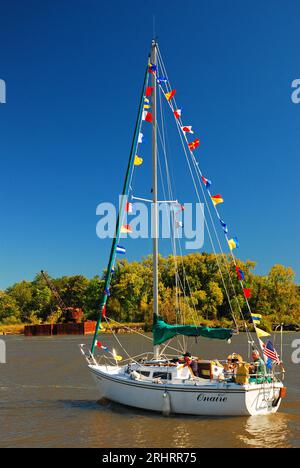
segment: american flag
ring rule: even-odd
[[[263,344],[263,353],[265,356],[278,364],[282,363],[271,341],[269,339],[268,342],[265,344]]]

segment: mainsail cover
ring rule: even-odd
[[[178,335],[193,336],[195,337],[200,336],[212,339],[227,340],[231,338],[233,334],[232,329],[220,328],[212,328],[204,326],[184,325],[170,325],[165,322],[161,317],[154,316],[153,323],[153,337],[154,345],[159,345],[172,338]]]

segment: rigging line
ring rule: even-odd
[[[162,70],[168,81],[169,85],[169,90],[172,90],[166,69],[160,52],[159,47],[158,48],[158,58],[161,65]],[[251,336],[243,313],[237,298],[236,299],[237,301],[240,314],[244,322],[245,329],[251,340],[253,343],[253,341]],[[246,296],[244,291],[243,290],[246,304],[251,316],[251,308],[247,297]],[[259,348],[261,348],[261,346],[259,338],[257,334],[257,331],[256,326],[254,323],[254,327],[259,343]],[[234,264],[237,266],[234,254],[233,253],[231,249],[231,255],[233,258]],[[221,219],[217,209],[215,205],[214,207],[219,218],[220,219]],[[176,106],[177,106],[175,96],[173,99]],[[170,102],[169,103],[170,107],[173,112],[174,112]],[[166,88],[168,91],[168,84],[166,84]],[[160,82],[159,84],[160,88],[162,89]],[[227,236],[226,234],[226,239],[228,243],[228,240]],[[243,287],[243,284],[241,280],[240,282]],[[208,204],[206,200],[206,204],[208,208]],[[234,320],[235,320],[234,314],[233,316]],[[181,123],[182,125],[182,122],[180,118]],[[178,123],[177,121],[177,125],[178,127]],[[200,184],[201,186],[202,188],[202,184]]]
[[[169,198],[173,198],[171,179],[170,181],[170,176],[168,168],[167,154],[165,140],[165,131],[163,115],[161,99],[161,93],[159,93],[160,108],[161,114],[162,126],[162,130],[161,132],[157,123],[157,126],[162,146],[165,161],[167,180],[168,186],[168,190]],[[176,276],[177,278],[177,268],[175,264],[175,280],[176,286],[175,284],[176,304],[176,308],[178,311],[178,303],[177,305],[178,299],[177,300],[178,295],[178,290]],[[172,235],[171,236],[171,245],[174,258],[175,260],[176,256],[176,251],[174,251]],[[172,211],[172,207],[168,207],[168,214],[171,215]],[[163,189],[165,185],[163,180],[162,179],[163,187]],[[176,315],[176,324],[177,322],[177,313]],[[171,224],[170,226],[170,231],[171,229]]]
[[[159,89],[159,99],[161,120],[162,132],[157,124],[159,135],[162,146],[164,156],[168,187],[169,194],[169,198],[173,199],[172,181],[169,169],[166,141],[165,121],[164,116],[164,109],[162,103],[162,95],[161,88],[157,88]],[[171,236],[171,246],[173,254],[174,264],[175,269],[174,273],[175,279],[175,289],[176,311],[175,316],[176,324],[178,324],[179,299],[178,284],[179,272],[178,267],[176,247],[176,241]],[[184,287],[181,287],[182,291],[189,309],[189,305],[186,296]],[[184,336],[182,337],[183,345],[183,349],[186,349],[186,340]],[[174,213],[171,208],[169,210],[169,214]],[[175,234],[174,228],[171,232]],[[183,323],[186,321],[183,319]]]
[[[228,255],[224,253],[221,244],[218,233],[217,233],[215,225],[213,221],[211,212],[209,204],[207,201],[205,191],[202,185],[202,181],[200,179],[203,175],[200,168],[199,163],[196,159],[194,155],[191,150],[191,156],[194,163],[194,168],[195,168],[199,184],[201,188],[203,196],[205,199],[212,225],[221,251],[224,256],[224,265],[227,271],[230,283],[233,290],[234,294],[238,307],[240,313],[243,318],[244,319],[241,307],[237,297],[237,293],[233,282],[230,273]],[[218,211],[215,205],[213,205],[220,223],[222,219],[218,212]],[[211,200],[211,194],[210,190],[207,191]],[[225,232],[225,237],[227,241],[228,246],[228,238]],[[188,143],[187,137],[185,135],[186,142]],[[231,253],[232,255],[232,250]]]
[[[204,217],[204,212],[199,193],[190,162],[187,153],[182,137],[182,132],[180,131],[179,133],[181,141],[184,151],[185,155],[193,182],[197,197],[200,204],[200,206],[202,214],[209,236],[210,242],[212,246],[214,253],[216,257],[216,261],[219,268],[220,273],[225,292],[228,300],[230,309],[235,322],[235,317],[233,311],[230,299],[224,279],[222,271],[220,265],[218,257],[216,251],[213,239],[205,216]],[[176,121],[177,127],[179,127],[179,123],[177,122]]]
[[[162,130],[163,142],[162,140],[163,152],[165,160],[166,171],[168,186],[169,196],[170,198],[174,198],[172,188],[172,183],[169,170],[168,163],[167,153],[165,135],[164,122],[163,111],[163,107],[161,103],[161,91],[159,94],[161,109]],[[176,249],[174,252],[173,243],[171,240],[172,250],[174,255],[176,255]],[[170,214],[174,211],[171,209],[169,210]]]
[[[161,139],[163,150],[164,157],[165,161],[165,165],[167,178],[168,190],[169,197],[170,199],[174,199],[172,189],[172,178],[170,173],[167,155],[166,135],[165,128],[165,121],[163,113],[163,107],[161,97],[161,91],[159,87],[159,98],[161,115],[162,135],[163,138]]]
[[[145,338],[151,341],[153,341],[153,339],[142,333],[137,331],[138,330],[133,330],[133,329],[125,325],[120,322],[114,321],[116,320],[109,318],[111,317],[106,317],[107,320],[111,322],[115,323],[122,326],[123,328],[128,330],[132,332],[133,333],[137,334],[144,337]]]
[[[109,320],[108,322],[107,317],[105,317],[105,320],[107,324],[110,329],[110,330],[113,335],[113,336],[118,343],[119,345],[127,356],[128,356],[129,359],[133,360],[132,358],[126,350],[120,341],[117,337],[115,333],[110,325]]]
[[[109,318],[111,317],[105,317],[106,321],[109,321],[115,323],[119,325],[122,325],[122,327],[129,330],[133,333],[137,334],[150,341],[153,342],[153,338],[150,337],[145,334],[142,333],[135,330],[133,330],[119,322],[115,321],[116,320]],[[178,352],[182,351],[168,345],[168,349],[169,348],[174,351]],[[127,352],[125,353],[129,356]]]
[[[192,290],[186,274],[183,258],[183,254],[180,240],[178,237],[178,244],[180,248],[180,252],[181,264],[183,272],[183,277],[184,285],[180,278],[177,259],[176,250],[173,253],[175,266],[176,270],[176,274],[175,278],[180,281],[180,286],[184,296],[184,300],[187,306],[189,311],[192,315],[193,322],[196,326],[199,325],[199,319],[197,311],[195,305],[192,300],[192,305],[194,310],[191,310],[190,306],[189,301],[186,294],[186,288],[185,283],[187,283],[189,294],[192,299]],[[169,196],[174,198],[172,191],[172,187],[170,182],[170,188],[171,192]],[[168,164],[167,159],[166,148],[165,153],[166,164]],[[162,93],[160,88],[160,97]],[[176,323],[177,321],[177,315],[176,317]]]
[[[161,93],[159,93],[160,102],[160,106],[162,125],[162,130],[161,132],[157,121],[157,125],[159,136],[161,143],[163,152],[165,159],[168,187],[169,198],[172,198],[173,194],[172,193],[172,188],[168,170],[168,166],[166,149],[165,140],[165,133],[163,115],[162,111],[161,98]],[[178,303],[178,268],[175,262],[175,289],[176,307],[176,311],[175,316],[176,324],[178,324],[178,315],[177,311],[179,310]],[[161,176],[163,189],[165,198],[166,198],[165,191],[165,184],[162,176],[161,165],[160,159],[159,158],[160,170]],[[174,248],[172,242],[172,235],[171,237],[171,244],[173,255],[174,261],[176,258],[176,252],[174,252]],[[168,214],[172,214],[172,208],[166,207]],[[185,341],[183,336],[183,341],[182,350],[185,346]],[[179,342],[180,346],[181,346],[180,340]],[[170,228],[171,230],[171,225]]]
[[[198,180],[208,211],[212,226],[221,252],[224,257],[221,257],[223,264],[225,267],[228,275],[229,281],[233,291],[240,314],[242,315],[242,311],[238,300],[237,295],[234,284],[231,277],[230,271],[228,265],[227,254],[225,254],[222,248],[219,236],[216,229],[212,216],[211,212],[210,207],[207,201],[205,192],[203,187],[202,186],[201,180],[198,173],[198,170],[202,178],[202,174],[197,161],[196,160],[194,155],[192,155],[192,159],[194,163],[194,167],[195,167]],[[188,141],[186,137],[186,141],[188,144]],[[220,216],[219,219],[221,220]]]
[[[209,205],[207,202],[205,193],[200,180],[200,185],[206,205],[208,209],[212,224],[218,243],[221,250],[224,255],[220,242],[215,226],[212,219]],[[231,278],[226,259],[227,259],[227,255],[226,258],[222,258],[222,261],[226,268],[232,288],[233,288],[236,299],[240,313],[242,313],[236,294],[234,286]],[[194,155],[190,149],[190,152],[196,172],[198,178],[198,169],[202,177],[202,174],[197,161],[196,160]],[[160,52],[159,53],[159,57],[164,74],[168,77],[167,72],[162,59]],[[182,137],[181,131],[179,131],[179,125],[178,120],[182,126],[183,124],[181,118],[176,120],[178,131]],[[168,102],[171,109],[174,114],[174,110],[171,103]],[[185,139],[188,144],[187,136],[184,134]],[[168,78],[169,88],[171,89],[170,82]],[[175,96],[173,99],[177,107]],[[221,220],[220,216],[218,215],[219,219]],[[167,90],[168,88],[167,84],[166,86]],[[217,214],[218,214],[217,210],[216,209]],[[214,206],[215,209],[217,208]],[[159,85],[160,87],[160,82]]]
[[[166,85],[166,89],[168,90],[168,83],[169,85],[169,90],[172,90],[166,69],[163,62],[159,48],[158,49],[158,56],[160,64],[164,74],[166,77],[168,81]],[[226,286],[224,281],[222,272],[218,262],[217,261],[222,278],[223,285],[225,290],[231,311],[231,312],[238,331],[238,326],[235,318]],[[247,332],[248,328],[243,314],[238,301],[237,296],[236,299],[238,305],[239,311],[244,322],[244,325]],[[170,107],[174,114],[174,110],[170,102],[168,102]],[[206,204],[209,209],[209,207],[205,195],[203,193]],[[215,230],[215,232],[216,236],[218,240],[219,246],[220,244],[219,239],[217,234]],[[230,273],[228,272],[230,280],[233,286],[233,284],[231,278]],[[210,234],[207,223],[206,222],[206,226],[208,230],[210,238]],[[182,137],[181,133],[178,127],[179,134],[180,132],[180,137]],[[176,106],[177,106],[175,97],[174,99],[173,97]],[[176,119],[177,127],[179,126],[179,124]],[[159,84],[160,89],[162,89],[162,87],[160,83]],[[202,184],[200,184],[201,188],[202,189],[203,189]],[[212,222],[214,229],[215,229],[214,223]],[[249,309],[250,307],[249,302],[248,304],[247,303]],[[193,156],[194,158],[194,156],[190,150],[190,152]],[[181,124],[182,124],[181,118],[180,120]],[[248,303],[246,296],[245,298]],[[226,265],[226,270],[227,268],[227,263]],[[209,211],[210,213],[210,208]],[[236,297],[236,292],[235,295]]]
[[[235,298],[237,303],[240,314],[247,327],[246,321],[239,302],[237,297],[237,293],[233,282],[231,277],[230,272],[228,265],[229,264],[228,255],[223,252],[219,238],[212,218],[211,211],[209,205],[205,196],[205,192],[198,174],[202,177],[203,175],[200,168],[199,164],[191,150],[190,152],[196,172],[199,184],[206,202],[212,225],[221,251],[224,256],[224,264],[226,268],[231,285],[232,289],[233,289]],[[215,205],[214,204],[214,208],[218,218],[221,223],[222,219]],[[234,263],[237,267],[234,254],[230,248],[230,253]],[[251,310],[250,305],[244,292],[245,301],[248,306],[251,315]],[[229,238],[225,232],[225,237],[228,245]],[[210,190],[207,191],[210,197],[212,196]],[[186,135],[184,135],[187,143],[188,141]],[[243,284],[241,280],[240,283],[243,289]]]
[[[181,243],[179,238],[177,238],[178,243],[180,250],[180,254],[181,264],[183,272],[183,277],[184,285],[182,282],[179,273],[177,257],[176,248],[176,239],[175,242],[175,249],[173,248],[174,263],[176,270],[175,279],[180,282],[180,287],[182,291],[184,296],[184,300],[187,306],[189,311],[192,315],[192,318],[195,325],[199,325],[199,318],[196,309],[195,305],[192,301],[193,309],[195,310],[191,310],[190,306],[189,301],[186,294],[186,287],[185,283],[187,283],[189,294],[192,299],[192,292],[186,273],[184,265],[182,248]],[[165,151],[166,165],[167,163],[167,155]],[[171,192],[171,197],[175,198]],[[171,183],[170,185],[170,190],[172,190]],[[160,97],[162,93],[160,88]],[[177,321],[177,315],[176,317],[176,323]],[[195,316],[197,319],[196,321]]]
[[[166,149],[167,143],[166,141],[165,150],[165,161],[167,172],[169,176],[170,182],[170,191],[172,194],[172,183],[175,187],[174,181],[174,177],[173,174],[170,173]],[[160,94],[159,92],[160,102],[162,101],[161,100],[163,92],[162,86],[159,86],[159,88]],[[164,120],[165,120],[163,114],[163,106],[161,103],[162,114],[162,122],[165,127]],[[165,95],[164,98],[165,100]]]
[[[247,326],[245,317],[239,302],[234,284],[231,277],[230,272],[228,265],[229,261],[225,261],[224,257],[224,264],[228,272],[228,277],[229,275],[231,285],[233,290],[240,314],[243,320],[246,328]],[[242,288],[243,294],[244,299],[249,311],[251,317],[252,312],[251,307],[244,291],[243,280],[238,280]],[[219,243],[220,248],[223,254],[224,254],[214,225],[209,207],[207,201],[206,202],[211,220],[214,230]],[[194,154],[191,155],[196,165],[196,172],[198,171],[202,178],[202,173],[200,169],[199,164],[196,160]],[[230,254],[234,264],[236,268],[237,266],[236,259],[234,255],[232,250],[230,248]],[[216,206],[214,204],[214,208],[218,219],[222,221],[221,217]],[[198,180],[202,191],[204,196],[205,192],[198,174]],[[227,235],[225,232],[225,237],[228,245],[229,240]],[[207,192],[211,199],[211,193],[209,189]],[[254,322],[253,324],[256,332],[256,326]],[[226,258],[228,257],[226,254]]]
[[[174,245],[172,241],[171,244],[172,248],[175,267],[175,272],[176,292],[176,300],[178,303],[178,277],[179,279],[178,266],[176,248],[176,240]],[[169,196],[175,198],[173,197],[172,188],[172,184],[170,180],[170,175],[168,169],[168,162],[167,158],[166,147],[163,147],[164,157],[165,155],[165,161],[167,168],[167,176],[169,184]],[[181,288],[183,293],[185,297],[185,300],[189,309],[190,309],[189,304],[186,297],[185,288],[183,284],[181,282]],[[162,128],[162,132],[164,135],[164,128]],[[177,321],[177,314],[176,316],[176,323]],[[161,141],[162,143],[162,139],[160,134]],[[175,235],[174,227],[173,231]],[[160,96],[161,98],[161,94],[160,92]],[[172,235],[172,239],[173,241],[173,237]],[[177,308],[178,310],[178,305]]]
[[[245,318],[237,298],[236,298],[241,316],[244,322],[244,324],[246,331],[250,334]],[[159,59],[161,63],[161,66],[164,71],[165,76],[168,77],[161,55],[159,50]],[[251,308],[248,300],[244,293],[245,300],[249,311],[251,315]],[[214,207],[215,209],[219,219],[221,219],[217,209],[215,205]],[[235,265],[236,265],[235,257],[234,256],[232,251],[231,250],[231,255],[233,258]],[[171,109],[174,113],[174,110],[170,102],[168,102]],[[172,89],[170,83],[168,78],[169,89]],[[176,106],[177,106],[175,96],[173,99],[174,101]],[[177,126],[178,128],[179,124],[178,121],[176,120]],[[193,157],[195,157],[194,156],[191,150],[190,152]],[[209,206],[207,202],[206,200],[206,204],[209,209]],[[180,122],[182,125],[181,117],[180,119],[179,118]],[[228,243],[228,240],[227,236],[226,234],[226,239]],[[256,327],[254,323],[255,332],[256,331]],[[203,190],[202,184],[200,184],[200,185]],[[168,89],[168,87],[166,84],[166,88]],[[180,131],[180,136],[182,136]],[[213,225],[214,227],[214,223],[212,223]],[[161,87],[160,83],[159,86]],[[234,319],[234,314],[233,317]],[[252,336],[251,339],[252,341]],[[260,340],[259,343],[260,345]]]
[[[158,46],[159,57],[159,60],[165,76],[167,77],[169,85],[169,90],[172,90],[166,69]],[[199,171],[201,178],[203,175],[199,166],[199,164],[194,155],[192,151],[190,151],[190,153],[195,165],[196,172]],[[214,208],[218,218],[221,222],[221,217],[216,206],[214,204]],[[202,190],[203,195],[206,201],[206,199],[205,192],[203,188],[201,182],[200,186]],[[230,249],[230,253],[233,258],[234,263],[235,261],[235,257],[232,251]],[[182,127],[183,123],[181,117],[178,119]],[[169,101],[169,105],[172,111],[174,111],[170,102]],[[176,98],[174,96],[173,100],[174,100],[176,106],[177,106],[176,102]],[[211,194],[209,189],[207,192],[211,198]],[[186,135],[184,135],[187,143],[188,143],[188,140]],[[228,238],[226,233],[225,236],[228,244]],[[208,208],[210,207],[209,206],[207,202],[206,203]],[[168,87],[166,83],[166,87],[168,90]],[[216,236],[219,240],[217,233]],[[212,223],[213,225],[214,227],[214,223]]]
[[[172,229],[170,224],[171,244],[172,250],[174,261],[175,259],[175,287],[176,293],[175,291],[176,303],[176,312],[175,314],[176,324],[178,324],[178,316],[177,311],[179,310],[178,297],[178,276],[177,271],[178,269],[176,263],[176,251],[174,251],[174,248],[172,240],[173,239],[172,234]],[[161,165],[160,158],[160,154],[158,150],[159,162],[159,164],[161,180],[163,188],[164,195],[165,197],[165,186],[164,181],[162,175]],[[172,213],[172,210],[173,209],[168,206],[164,209],[168,211],[168,215]]]
[[[238,326],[234,311],[233,310],[230,298],[225,281],[219,260],[218,256],[217,256],[215,247],[213,242],[208,224],[205,216],[204,215],[204,211],[202,205],[200,205],[204,219],[206,227],[208,231],[210,239],[216,258],[222,280],[223,285],[226,293],[227,298],[234,321],[238,331]],[[186,151],[186,146],[184,145],[183,138],[179,123],[176,120],[177,127],[187,160],[188,160],[187,149]],[[198,190],[197,188],[196,190],[199,202],[201,203]],[[189,161],[188,164],[191,172],[191,167]],[[205,201],[208,208],[208,205],[206,199],[204,198]],[[213,227],[215,230],[213,220],[212,222]],[[195,185],[195,181],[193,177],[194,186]],[[203,189],[202,185],[200,185],[200,188]],[[210,212],[209,208],[208,211]],[[218,240],[218,235],[217,238]]]

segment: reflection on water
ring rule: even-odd
[[[175,431],[173,437],[174,446],[177,447],[187,447],[189,446],[189,442],[191,437],[190,432],[187,425],[179,424],[175,427]]]
[[[246,434],[238,435],[238,438],[247,445],[259,448],[268,448],[272,447],[277,448],[286,448],[291,447],[288,441],[289,430],[288,429],[288,417],[284,414],[278,413],[278,414],[262,416],[253,416],[248,418],[245,427]]]

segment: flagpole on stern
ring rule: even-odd
[[[112,273],[112,268],[114,264],[116,256],[116,251],[120,236],[122,218],[124,211],[127,198],[130,181],[130,177],[134,163],[136,149],[140,123],[142,116],[146,84],[147,84],[149,64],[147,62],[139,104],[139,107],[130,152],[125,179],[121,199],[116,225],[115,233],[112,244],[108,265],[106,274],[104,290],[102,296],[99,316],[97,322],[90,352],[93,356],[101,323],[103,311],[105,310]]]
[[[153,117],[152,130],[152,189],[153,193],[152,214],[152,226],[153,248],[153,315],[157,318],[159,314],[158,305],[158,197],[157,174],[157,121],[156,117],[157,113],[156,108],[156,102],[157,86],[156,75],[155,71],[152,75],[152,85],[153,89],[152,96],[152,113]],[[152,39],[151,60],[151,64],[157,67],[157,47],[156,40]],[[155,360],[159,359],[160,351],[160,346],[156,345],[154,347],[154,358]]]

